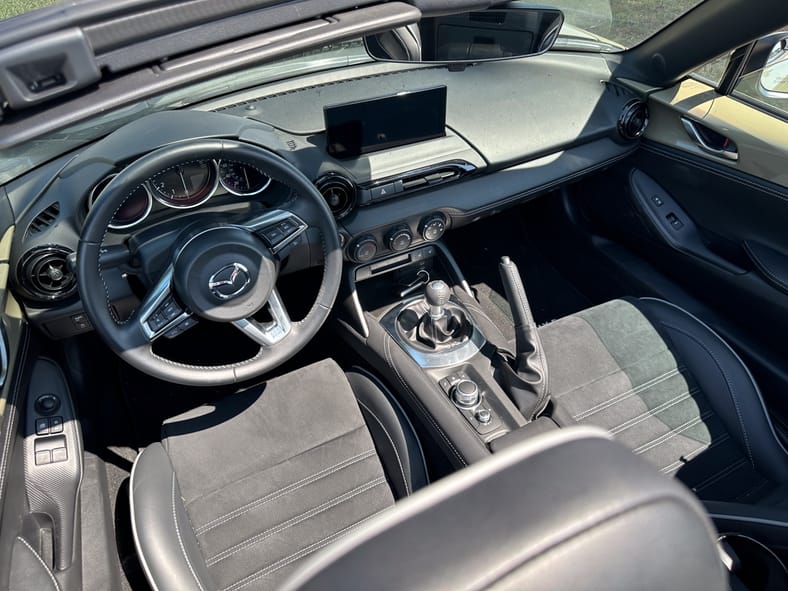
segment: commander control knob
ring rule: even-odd
[[[356,262],[363,263],[369,261],[374,258],[377,253],[377,243],[374,237],[369,235],[367,236],[363,236],[356,240],[351,250],[351,256]]]
[[[387,246],[393,251],[401,251],[407,249],[411,244],[413,236],[409,228],[404,226],[396,228],[389,233],[387,239]]]
[[[443,214],[438,213],[427,217],[423,219],[420,225],[420,233],[423,239],[427,241],[434,241],[439,239],[444,233],[446,229],[446,220]]]
[[[471,380],[465,379],[459,381],[454,387],[452,393],[452,398],[456,406],[465,409],[470,409],[479,404],[481,397],[477,384]]]

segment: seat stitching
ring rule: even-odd
[[[659,469],[661,472],[667,474],[686,464],[687,461],[706,451],[713,449],[730,439],[730,436],[725,432],[709,445],[702,445],[689,453],[683,454],[682,459],[678,460]]]
[[[747,452],[751,464],[755,469],[755,464],[747,433],[745,427],[740,407],[732,384],[723,366],[712,351],[703,343],[693,335],[679,328],[661,321],[662,326],[675,331],[681,334],[695,342],[699,346],[711,357],[723,377],[727,387],[729,395],[734,405]]]
[[[377,516],[379,512],[376,512],[364,518],[297,551],[292,554],[277,561],[255,572],[225,588],[223,591],[235,591],[265,576],[277,571],[302,558],[322,548],[373,518]]]
[[[693,394],[699,393],[699,389],[692,388],[687,391],[683,392],[672,398],[642,413],[627,420],[615,427],[608,429],[611,434],[618,434],[632,427],[641,423],[649,418],[653,417],[689,399],[693,399]]]
[[[189,570],[198,586],[200,591],[204,591],[204,588],[200,580],[197,576],[194,570],[187,554],[185,548],[181,535],[176,512],[176,497],[175,493],[176,489],[176,480],[174,472],[172,478],[172,495],[171,493],[172,515],[175,529],[180,549],[184,557]]]
[[[432,425],[441,437],[447,444],[457,459],[464,466],[468,466],[465,460],[455,447],[451,441],[429,412],[404,380],[394,364],[390,346],[390,339],[385,334],[383,344],[387,363],[394,372],[402,385],[403,385],[413,401],[417,404],[423,415]]]
[[[58,582],[55,578],[53,573],[40,556],[25,539],[20,536],[17,536],[17,539],[32,553],[48,575],[53,584],[56,591],[60,591],[60,587]]]
[[[654,448],[702,422],[706,419],[714,415],[713,411],[708,411],[676,427],[654,439],[645,443],[632,451],[637,454],[641,454]]]
[[[373,411],[369,407],[359,400],[357,401],[363,408],[367,410],[380,426],[390,443],[395,454],[402,478],[405,489],[407,495],[410,495],[410,488],[405,473],[404,467],[399,454],[393,440],[388,431],[383,423]]]
[[[737,502],[745,502],[746,497],[750,497],[757,491],[759,491],[765,487],[766,485],[771,484],[771,481],[765,478],[764,478],[758,483],[757,483],[752,487],[737,496],[736,499]]]
[[[196,529],[196,534],[201,535],[258,507],[332,474],[366,459],[374,455],[376,450],[372,449],[344,460],[295,482],[280,488],[249,502],[244,505],[216,518]]]
[[[678,375],[683,375],[683,367],[681,368],[674,368],[643,383],[637,386],[619,394],[612,398],[608,399],[580,412],[572,417],[574,420],[582,420],[610,407],[632,396],[640,393],[669,379]],[[615,372],[611,372],[594,381],[598,381],[621,371],[617,369]],[[567,392],[572,392],[593,382],[592,381]],[[563,394],[559,397],[563,398]]]
[[[201,499],[205,498],[222,490],[228,486],[235,484],[251,476],[264,473],[284,464],[294,459],[320,448],[321,447],[339,440],[360,430],[365,429],[365,425],[362,424],[346,432],[318,443],[292,456],[285,458],[273,465],[260,469],[246,473],[231,481],[223,483],[220,487],[213,489],[190,500],[186,505],[189,506]],[[168,441],[167,437],[164,441]]]
[[[693,491],[698,492],[709,487],[711,485],[716,483],[725,477],[731,474],[740,468],[747,465],[747,462],[745,458],[741,458],[709,477],[705,479],[691,488]]]
[[[280,524],[259,533],[222,551],[206,561],[209,567],[214,565],[255,544],[281,532],[345,502],[378,486],[386,483],[385,477],[381,476],[340,495],[326,501],[317,506],[291,518]]]

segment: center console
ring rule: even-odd
[[[498,383],[496,362],[502,350],[511,349],[505,338],[480,307],[448,250],[437,241],[411,251],[367,264],[359,264],[347,270],[347,295],[341,320],[342,333],[359,354],[381,371],[436,439],[453,463],[460,467],[489,455],[493,442],[524,427],[528,421]]]

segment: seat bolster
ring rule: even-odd
[[[148,580],[155,591],[208,591],[216,588],[209,574],[186,510],[183,504],[180,489],[168,456],[161,444],[155,443],[146,448],[138,457],[131,474],[130,495],[132,528],[137,552]]]
[[[670,344],[671,349],[694,377],[713,409],[724,423],[728,431],[738,442],[745,456],[756,470],[777,482],[785,482],[788,478],[788,454],[777,437],[767,412],[759,389],[747,367],[730,346],[709,327],[700,320],[674,304],[654,298],[641,298],[633,302]]]
[[[666,477],[597,428],[571,427],[529,439],[443,479],[404,500],[312,558],[282,586],[281,591],[334,590],[347,589],[350,580],[354,589],[396,590],[401,589],[566,589],[647,590],[678,589],[710,591],[727,589],[727,578],[715,545],[715,532],[697,500],[680,483]]]
[[[397,498],[402,498],[423,487],[429,482],[424,457],[413,427],[402,409],[391,394],[376,377],[360,368],[354,368],[346,374],[372,437],[388,479]]]

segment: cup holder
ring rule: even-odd
[[[719,544],[724,563],[730,574],[731,591],[782,591],[788,589],[788,572],[782,562],[773,551],[763,544],[750,537],[734,533],[726,533],[719,536]]]

